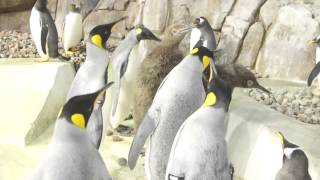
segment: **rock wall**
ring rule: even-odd
[[[128,20],[114,29],[124,35],[128,29],[141,22],[159,35],[163,33],[168,26],[177,22],[183,22],[188,23],[195,17],[202,16],[206,17],[215,30],[216,37],[220,51],[218,55],[220,63],[239,63],[255,70],[264,76],[268,76],[271,78],[289,80],[305,80],[315,62],[315,46],[305,43],[310,39],[320,34],[320,29],[319,25],[320,19],[320,0],[314,0],[203,0],[164,0],[160,1],[156,0],[49,0],[49,8],[55,20],[60,36],[62,35],[62,28],[63,20],[67,12],[68,3],[73,2],[82,6],[82,14],[84,18],[84,31],[86,35],[95,25],[109,22],[126,15],[129,16]],[[13,15],[3,14],[1,10],[6,4],[0,2],[0,30],[3,29],[17,28],[23,31],[28,31],[28,22],[26,18],[19,20],[20,15],[15,15],[19,23],[12,23],[9,27],[10,22],[6,22],[7,17],[10,16],[12,22]],[[188,51],[188,45],[189,35],[182,42],[181,46],[184,51]],[[19,4],[35,1],[33,0],[23,1],[15,0],[15,6],[21,7]],[[24,9],[24,17],[28,16],[28,10]]]

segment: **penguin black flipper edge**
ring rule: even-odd
[[[147,112],[141,124],[140,125],[131,145],[128,156],[128,163],[129,167],[131,170],[135,168],[139,155],[143,148],[146,141],[149,136],[154,130],[157,126],[157,125],[154,120],[150,116]]]
[[[307,86],[311,86],[313,80],[316,78],[320,71],[320,62],[318,62],[312,70],[308,78],[307,84],[309,85]]]
[[[41,44],[42,50],[44,53],[44,54],[48,53],[46,51],[47,38],[48,32],[48,24],[47,26],[46,21],[44,17],[42,16],[40,20],[41,30]]]

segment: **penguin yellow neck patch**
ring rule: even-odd
[[[208,93],[208,94],[203,105],[203,107],[206,107],[215,105],[217,101],[217,99],[216,95],[212,92]]]
[[[136,35],[138,35],[142,33],[142,29],[141,28],[137,28],[135,31]]]
[[[205,69],[209,66],[210,62],[210,58],[207,56],[203,56],[202,58],[203,68]]]
[[[279,132],[277,132],[278,137],[282,145],[284,144],[284,139],[283,135]]]
[[[101,36],[97,34],[98,35],[95,35],[91,37],[91,41],[97,46],[101,48],[103,48],[102,45],[102,37]]]
[[[197,48],[193,48],[190,52],[189,54],[192,55],[194,55],[198,53],[199,51],[199,49]]]
[[[85,116],[84,118],[83,114],[75,113],[77,114],[73,114],[71,117],[71,119],[72,123],[80,128],[84,129],[85,127]]]

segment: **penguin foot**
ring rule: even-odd
[[[48,62],[49,61],[49,57],[42,57],[34,60],[36,61],[34,62]]]
[[[71,51],[65,51],[65,54],[68,56],[74,56],[75,52]]]

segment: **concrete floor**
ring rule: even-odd
[[[0,180],[16,180],[27,179],[38,165],[42,158],[46,154],[47,146],[50,142],[51,137],[53,130],[53,125],[41,136],[35,142],[28,146],[20,146],[4,144],[0,144],[0,155],[1,159],[0,164]],[[128,153],[132,139],[132,137],[121,137],[124,141],[116,142],[112,142],[112,136],[108,136],[105,141],[101,148],[101,154],[105,162],[109,172],[114,179],[125,180],[144,180],[145,178],[144,174],[143,159],[139,159],[138,163],[135,169],[132,171],[127,167],[123,167],[118,164],[118,159],[124,157],[122,158],[127,158]]]

